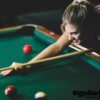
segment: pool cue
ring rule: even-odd
[[[88,48],[82,46],[77,44],[78,45],[74,44],[72,44],[68,46],[72,48],[75,50],[79,51],[84,50],[88,50]],[[100,61],[100,55],[99,54],[95,52],[90,52],[92,53],[86,53],[86,55],[91,57],[98,61]]]
[[[74,52],[66,54],[56,56],[43,59],[35,61],[36,62],[30,63],[28,65],[28,63],[21,65],[21,67],[28,66],[35,64],[46,63],[44,62],[50,61],[62,59],[71,57],[79,55],[84,54],[88,52],[91,52],[92,49],[87,49],[89,50],[83,50],[76,52]],[[0,72],[3,71],[7,70],[14,69],[13,67],[7,67],[5,68],[0,68]]]

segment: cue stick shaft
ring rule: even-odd
[[[78,55],[84,54],[91,51],[93,49],[89,49],[87,50],[83,50],[76,52],[74,52],[66,54],[56,56],[43,59],[35,61],[36,62],[30,63],[28,65],[28,63],[21,65],[22,67],[27,66],[29,66],[35,64],[46,63],[44,62],[50,61],[62,59],[75,56]],[[12,67],[7,67],[5,68],[0,68],[0,72],[3,71],[11,69],[15,69]]]
[[[86,53],[86,55],[91,57],[98,61],[100,61],[100,55],[99,54],[95,52],[90,52],[92,53]],[[76,45],[72,44],[70,45],[69,46],[75,50],[79,51],[84,50],[85,50],[89,49],[80,45]]]

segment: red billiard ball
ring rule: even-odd
[[[11,96],[16,94],[17,92],[17,91],[14,85],[12,85],[8,86],[5,90],[5,95]]]
[[[32,52],[32,46],[30,45],[25,45],[23,48],[23,52],[26,54]]]

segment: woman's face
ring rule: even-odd
[[[65,19],[61,25],[62,32],[69,35],[69,38],[73,40],[72,43],[75,44],[80,44],[80,38],[79,40],[80,32],[76,26],[70,23],[66,20]]]

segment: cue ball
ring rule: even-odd
[[[45,93],[41,91],[39,93],[38,91],[35,95],[35,100],[47,100],[46,97],[46,93]]]
[[[5,95],[9,95],[8,96],[16,94],[16,89],[14,85],[12,85],[8,86],[5,90]]]
[[[31,45],[25,45],[23,48],[23,52],[26,54],[32,52],[32,48]]]

